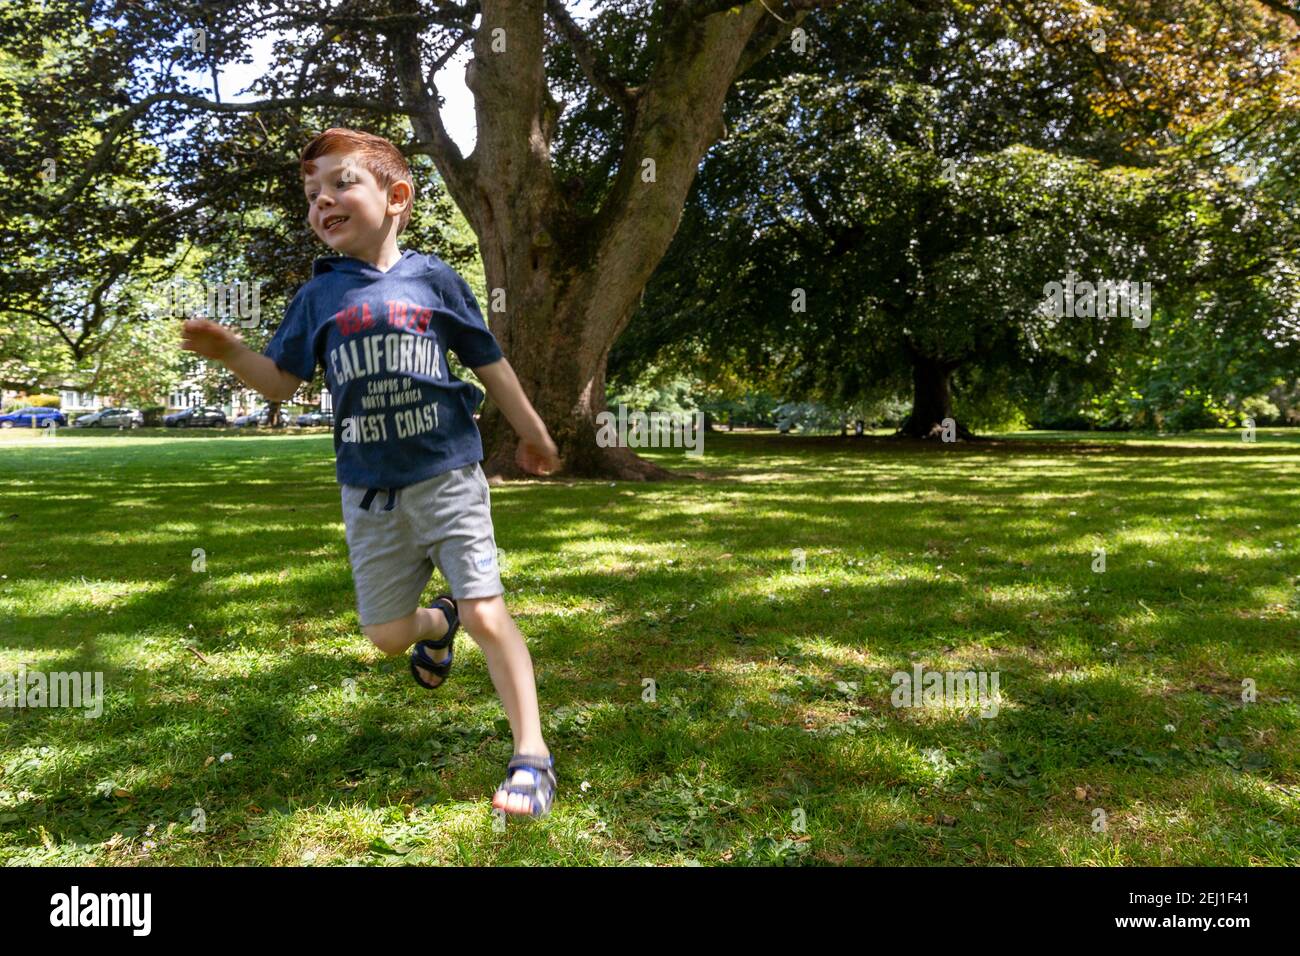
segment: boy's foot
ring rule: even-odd
[[[543,803],[542,815],[549,811],[554,792],[554,777],[553,770],[539,770],[536,774],[528,770],[516,769],[506,784],[496,791],[493,798],[493,807],[511,814],[532,815],[533,798],[529,793],[509,792],[506,787],[517,787],[532,790],[536,787],[537,791],[536,795]],[[540,754],[516,755],[516,759],[521,756],[543,758],[550,758],[549,751]]]
[[[450,625],[444,609],[438,604],[429,609],[441,612],[434,616],[434,632],[424,636],[420,640],[440,640],[447,632]],[[439,686],[445,679],[423,667],[416,665],[416,669],[419,673],[421,678],[434,687]],[[451,653],[450,646],[439,649],[428,649],[429,656],[436,662],[440,663],[446,660]]]

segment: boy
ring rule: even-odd
[[[312,139],[300,157],[310,228],[339,255],[317,258],[312,279],[298,291],[264,354],[253,352],[232,329],[200,318],[184,322],[182,346],[221,363],[271,401],[287,401],[322,363],[334,403],[336,468],[360,622],[367,637],[388,656],[413,647],[410,670],[416,681],[433,690],[451,670],[455,632],[461,621],[482,650],[514,735],[514,755],[492,805],[508,813],[541,816],[549,812],[556,785],[553,762],[541,733],[531,657],[503,601],[480,436],[472,416],[483,393],[449,373],[447,349],[473,370],[520,437],[517,462],[532,474],[548,474],[560,466],[556,447],[486,325],[466,281],[436,256],[398,250],[396,240],[408,223],[414,192],[412,173],[399,151],[383,137],[335,127]],[[450,584],[451,595],[439,597],[432,608],[417,606],[435,563]]]

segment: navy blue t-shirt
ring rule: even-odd
[[[482,443],[473,415],[484,395],[481,390],[451,374],[445,353],[450,349],[466,367],[479,368],[504,357],[464,279],[438,257],[409,250],[386,272],[351,256],[329,256],[316,259],[312,278],[296,293],[265,352],[281,369],[309,381],[318,363],[324,367],[333,403],[337,479],[340,483],[367,487],[400,488],[483,459]]]

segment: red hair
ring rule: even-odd
[[[360,165],[373,175],[381,188],[387,190],[394,182],[405,181],[411,188],[413,202],[414,194],[413,178],[408,164],[401,152],[387,139],[361,131],[337,127],[328,129],[314,137],[304,148],[300,157],[300,170],[304,177],[315,172],[315,160],[327,154],[342,152],[358,153]],[[402,234],[409,220],[412,202],[400,215],[397,235]]]

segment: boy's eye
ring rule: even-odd
[[[341,188],[350,185],[349,181],[344,179],[340,179],[336,184],[336,186]]]

